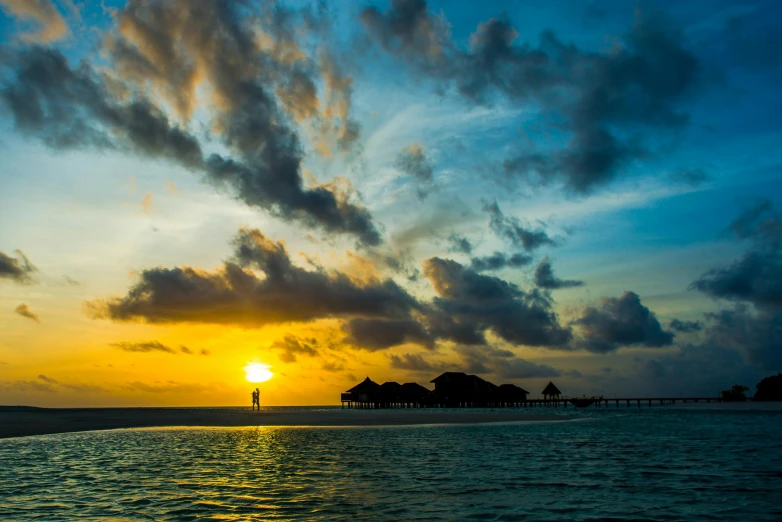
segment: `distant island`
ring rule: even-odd
[[[751,400],[757,402],[778,401],[782,401],[782,373],[776,374],[778,375],[766,377],[756,384],[756,390]],[[720,394],[723,401],[728,402],[742,402],[748,400],[746,393],[750,389],[746,386],[737,384],[732,386],[730,390],[723,390]]]

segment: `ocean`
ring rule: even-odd
[[[60,434],[0,440],[0,520],[478,520],[495,521],[528,520],[718,520],[782,520],[782,405],[728,404],[549,411],[577,417],[566,422],[364,428],[158,428]]]

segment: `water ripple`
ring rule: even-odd
[[[660,409],[629,413],[600,412],[591,423],[489,425],[352,430],[317,428],[142,429],[40,436],[0,441],[0,520],[198,520],[504,520],[779,520],[782,495],[782,448],[777,441],[780,416]]]

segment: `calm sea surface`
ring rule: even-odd
[[[0,440],[0,520],[183,520],[202,519],[225,520],[668,520],[782,520],[782,410],[780,406],[722,405],[714,407],[665,407],[580,411],[578,420],[560,423],[370,428],[170,428],[78,433]]]

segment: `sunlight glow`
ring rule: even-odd
[[[248,363],[244,368],[246,375],[246,381],[253,383],[258,383],[267,381],[273,377],[273,373],[270,371],[269,366],[261,363]]]

